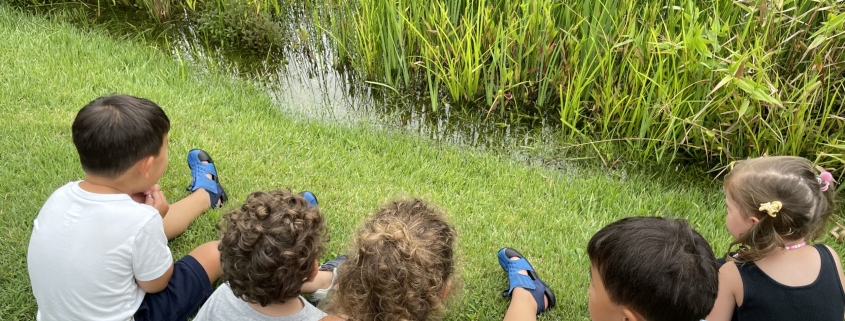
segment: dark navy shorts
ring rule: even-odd
[[[197,260],[190,255],[186,255],[175,263],[172,275],[165,289],[156,293],[147,293],[134,317],[135,321],[184,321],[193,315],[212,293],[213,289],[206,272]]]

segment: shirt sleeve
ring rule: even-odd
[[[160,277],[168,270],[173,263],[172,255],[167,243],[167,239],[163,229],[162,218],[158,215],[154,215],[141,229],[135,239],[133,246],[133,270],[135,278],[139,281],[150,281]]]

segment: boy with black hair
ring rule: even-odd
[[[192,221],[210,207],[216,207],[226,200],[226,195],[219,183],[215,167],[208,154],[200,150],[192,150],[187,158],[193,177],[190,196],[178,202],[169,205],[157,183],[168,165],[168,137],[170,121],[162,109],[150,100],[124,95],[115,95],[95,99],[79,111],[72,126],[72,135],[85,175],[84,180],[69,183],[57,189],[47,200],[34,221],[27,256],[27,263],[33,292],[38,305],[37,320],[187,320],[213,291],[211,285],[220,275],[220,257],[216,241],[203,244],[174,264],[167,242],[182,233]]]
[[[625,320],[632,321],[698,321],[707,316],[714,304],[718,289],[718,267],[713,251],[705,239],[684,221],[655,217],[628,217],[612,223],[598,231],[588,243],[587,252],[591,262],[591,284],[589,290],[589,312],[593,321]],[[534,311],[545,311],[546,307],[538,308],[540,300],[535,300],[538,286],[533,289],[529,287],[516,287],[505,320],[530,320],[537,317]],[[533,275],[537,274],[526,261],[526,268],[512,274]],[[509,261],[525,260],[521,255],[513,255]]]

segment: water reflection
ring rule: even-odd
[[[201,70],[219,72],[249,81],[264,89],[283,113],[302,119],[348,124],[364,123],[384,129],[413,133],[440,142],[506,153],[524,161],[543,165],[541,160],[523,146],[550,148],[556,144],[552,134],[558,126],[548,115],[501,115],[497,110],[488,115],[484,106],[472,105],[453,105],[443,98],[437,102],[438,109],[434,111],[427,92],[408,90],[395,91],[386,87],[368,82],[342,63],[335,54],[331,37],[312,20],[325,14],[293,4],[278,19],[288,43],[260,57],[232,48],[207,45],[202,39],[190,14],[185,10],[178,18],[163,25],[148,22],[144,28],[139,28],[138,13],[109,10],[89,19],[105,22],[111,32],[137,33],[139,29],[156,30],[154,40],[178,59]],[[128,24],[132,27],[121,30],[120,26]]]

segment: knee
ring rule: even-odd
[[[209,274],[211,276],[220,270],[220,253],[218,249],[219,241],[212,241],[199,246],[189,253],[189,254],[198,261]]]
[[[189,254],[195,258],[199,261],[206,259],[219,263],[220,257],[220,253],[218,247],[219,241],[213,241],[211,242],[205,243],[199,246],[189,253]]]

